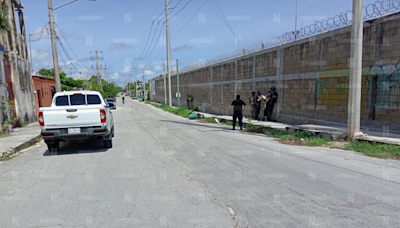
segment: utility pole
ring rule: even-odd
[[[178,104],[178,108],[179,108],[181,104],[180,103],[180,90],[179,86],[180,88],[179,83],[179,72],[178,63],[178,59],[176,60],[177,74],[177,88]]]
[[[164,87],[165,101],[166,106],[167,104],[167,93],[166,80],[165,67],[165,63],[163,63],[164,77]]]
[[[363,36],[363,0],[353,0],[352,22],[351,31],[351,46],[350,67],[349,90],[348,109],[347,132],[347,140],[351,141],[355,133],[360,132],[360,118],[361,96],[362,70],[362,58]]]
[[[145,102],[147,98],[146,93],[146,89],[145,74],[145,69],[143,59],[142,57],[143,74],[143,82],[144,86],[143,84],[144,90],[144,94],[143,92],[144,100]]]
[[[135,89],[136,93],[136,99],[138,96],[138,81],[137,72],[137,68],[135,68],[135,69],[136,83],[135,81],[136,91]]]
[[[99,65],[98,52],[96,49],[96,60],[97,70],[98,82],[100,90],[102,90],[101,75]]]
[[[106,82],[108,82],[107,79],[107,67],[105,64],[104,70],[104,74],[105,76],[104,77]]]
[[[101,91],[103,90],[102,87],[101,73],[100,72],[99,59],[101,59],[103,58],[98,56],[99,52],[102,53],[101,51],[96,51],[98,50],[94,51],[96,53],[96,57],[94,58],[93,57],[90,59],[94,60],[95,59],[96,61],[97,75],[97,79],[99,87]]]
[[[52,46],[53,64],[53,69],[56,86],[56,92],[61,92],[61,84],[59,68],[58,61],[57,46],[56,41],[56,37],[54,23],[53,8],[52,4],[52,0],[48,0],[48,6],[49,14],[50,26],[51,42]]]
[[[134,68],[131,67],[130,70],[130,74],[132,77],[133,80],[133,72]],[[132,93],[130,93],[131,98],[132,97]],[[129,81],[129,80],[128,79],[128,81]],[[132,89],[133,89],[133,88],[132,87]]]
[[[171,83],[171,52],[170,33],[169,23],[170,21],[169,14],[169,0],[166,0],[166,6],[165,10],[166,18],[166,30],[167,48],[167,67],[168,75],[169,93],[169,104],[172,108],[172,97],[171,92],[172,94]]]

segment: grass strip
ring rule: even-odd
[[[186,108],[182,107],[177,108],[173,108],[167,105],[163,104],[151,104],[154,106],[161,109],[174,114],[187,118],[187,116],[191,111]]]
[[[371,143],[367,141],[355,142],[346,142],[339,146],[336,146],[334,142],[328,137],[313,136],[308,131],[299,131],[294,134],[264,126],[255,125],[247,122],[246,127],[247,131],[256,133],[265,134],[277,138],[279,138],[282,143],[294,145],[315,146],[320,146],[350,150],[362,153],[368,156],[389,159],[400,159],[400,146],[387,144],[375,143],[376,142]],[[177,115],[187,118],[187,116],[191,111],[184,107],[174,108],[164,104],[155,104],[151,104],[156,107]],[[201,120],[202,122],[215,123],[215,117],[208,117]],[[221,121],[221,123],[231,126],[233,125],[231,120]]]

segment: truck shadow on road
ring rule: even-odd
[[[73,141],[64,142],[60,142],[60,149],[56,152],[51,152],[47,149],[43,156],[66,155],[80,154],[97,153],[107,152],[109,150],[108,148],[104,148],[103,143],[104,142],[100,139],[101,140],[87,140],[83,142]]]

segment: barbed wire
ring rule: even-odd
[[[336,29],[348,26],[352,24],[352,11],[348,11],[324,20],[318,21],[313,24],[304,27],[295,32],[296,31],[287,32],[279,36],[276,36],[270,39],[264,40],[262,42],[256,43],[223,55],[188,66],[179,70],[182,73],[198,69],[238,57],[247,55],[255,52],[274,47],[319,34]],[[380,1],[364,6],[363,15],[364,21],[389,15],[400,11],[400,0],[384,0]],[[175,70],[173,74],[176,74]]]

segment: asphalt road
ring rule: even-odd
[[[0,227],[295,227],[400,227],[400,162],[373,158],[347,151],[285,145],[278,143],[272,138],[230,130],[228,126],[201,123],[185,119],[127,98],[125,106],[119,100],[117,110],[113,111],[115,123],[115,136],[112,149],[103,149],[101,140],[63,144],[58,154],[50,154],[43,143],[36,145],[10,161],[0,164]]]

